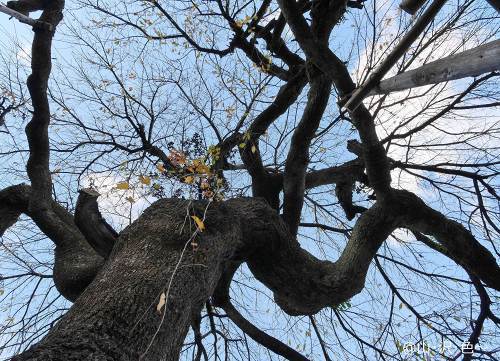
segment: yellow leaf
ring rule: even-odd
[[[158,304],[157,305],[156,309],[159,314],[163,313],[162,312],[162,310],[166,303],[166,296],[164,292],[160,295],[160,299]]]
[[[158,171],[162,173],[166,171],[163,165],[164,164],[157,164],[156,167]]]
[[[203,191],[202,195],[206,198],[212,198],[214,194],[211,190],[206,190],[204,191]]]
[[[191,217],[195,222],[197,226],[201,233],[202,232],[205,230],[205,226],[203,221],[198,217],[194,215],[195,216],[191,216]]]
[[[118,184],[117,182],[116,188],[120,190],[126,190],[130,189],[129,183],[127,182],[119,182]]]
[[[154,185],[153,183],[153,188],[156,190],[160,190],[161,186],[157,183],[155,183]]]
[[[194,181],[194,177],[192,176],[189,176],[185,177],[183,181],[184,181],[184,183],[188,184],[192,184]]]
[[[141,176],[143,175],[139,176],[139,179],[142,184],[147,185],[149,186],[151,183],[151,178],[148,176]]]
[[[205,174],[209,173],[210,169],[208,166],[202,163],[203,164],[198,164],[196,167],[196,172],[200,174]]]
[[[174,149],[172,150],[171,150],[169,155],[168,157],[171,162],[176,166],[183,165],[186,163],[186,155],[182,152]]]
[[[206,179],[204,179],[201,183],[200,187],[202,190],[206,190],[210,188],[210,185]]]
[[[256,151],[257,150],[255,145],[252,145],[251,150],[252,153],[255,153]]]

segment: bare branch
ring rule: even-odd
[[[355,110],[371,90],[377,86],[384,76],[395,64],[421,34],[434,18],[446,1],[444,0],[434,0],[432,3],[420,17],[399,43],[384,60],[377,69],[373,72],[365,83],[358,88],[356,90],[344,105],[344,108],[351,111]]]

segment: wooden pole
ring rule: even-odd
[[[413,70],[405,72],[381,81],[368,95],[384,94],[437,83],[452,80],[475,76],[494,71],[500,71],[500,39],[466,51],[434,61]]]
[[[52,25],[48,23],[34,19],[33,19],[28,16],[22,14],[12,9],[11,9],[3,4],[0,4],[0,12],[4,13],[10,16],[15,18],[21,22],[29,25],[37,29],[42,29],[50,31],[52,31]]]

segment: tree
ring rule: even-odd
[[[396,11],[397,4],[372,4],[354,1],[145,1],[107,2],[84,0],[66,7],[63,0],[40,2],[41,16],[34,24],[27,98],[22,85],[22,63],[7,62],[2,72],[1,115],[5,118],[0,206],[0,228],[5,266],[1,300],[14,315],[5,320],[3,346],[15,360],[104,360],[250,359],[274,358],[274,354],[290,360],[325,359],[405,359],[433,354],[445,359],[498,358],[494,343],[500,321],[494,309],[500,288],[498,208],[498,73],[492,72],[474,78],[369,98],[347,110],[342,106],[388,57],[392,75],[492,40],[498,30],[497,13],[489,4],[465,0],[447,6],[438,0],[421,10],[417,21]],[[280,326],[292,321],[287,340],[257,326],[273,319],[251,311],[244,297],[255,296],[255,307],[264,305],[270,291]],[[64,13],[66,18],[58,44],[51,43]],[[27,155],[25,175],[12,170]],[[47,259],[45,238],[54,243],[53,256]],[[25,144],[18,124],[28,117]],[[7,4],[14,9],[24,8],[21,0]],[[139,205],[145,209],[136,220],[133,211]],[[414,33],[403,46],[397,38]],[[59,295],[72,302],[68,310]],[[463,344],[475,346],[474,355]]]

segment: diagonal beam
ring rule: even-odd
[[[482,74],[494,71],[500,71],[500,40],[496,40],[475,48],[431,62],[420,67],[394,76],[381,81],[368,95],[384,94],[437,83],[469,77],[478,76]]]

